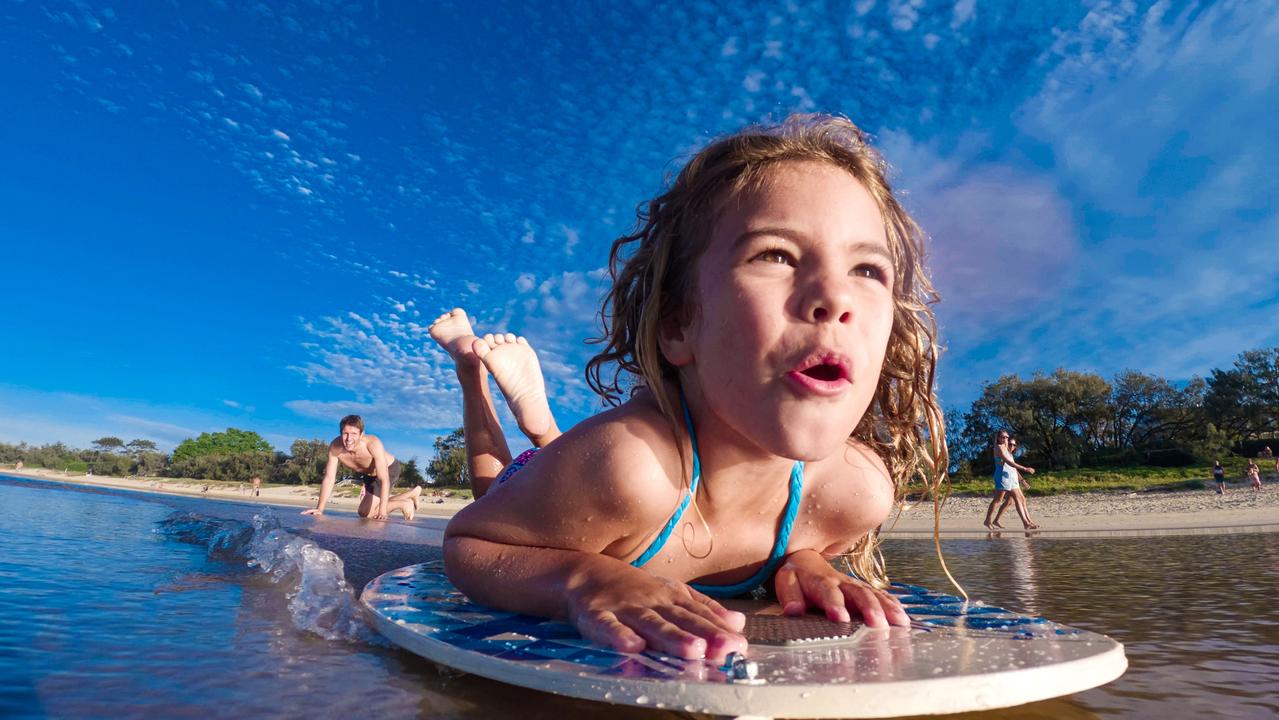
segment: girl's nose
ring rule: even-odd
[[[824,278],[816,282],[806,305],[804,315],[805,319],[820,323],[835,321],[841,324],[846,324],[852,321],[853,302],[848,287],[848,277],[838,279]]]

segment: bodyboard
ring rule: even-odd
[[[746,633],[751,648],[735,667],[704,660],[685,660],[658,653],[625,654],[588,642],[568,623],[491,609],[471,602],[448,582],[440,562],[405,567],[380,576],[366,585],[361,598],[380,632],[397,645],[438,664],[513,685],[578,698],[699,713],[796,718],[829,717],[868,718],[963,712],[1008,707],[1082,691],[1118,678],[1128,666],[1122,645],[1103,635],[906,584],[891,587],[912,618],[911,628],[870,629],[858,622],[835,623],[819,617],[784,617],[777,605],[761,601],[729,601],[730,606],[748,613]]]

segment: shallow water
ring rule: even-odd
[[[0,478],[0,717],[188,717],[301,716],[323,718],[384,713],[438,717],[674,717],[657,711],[623,708],[550,696],[445,671],[385,644],[365,626],[354,603],[355,592],[374,576],[400,565],[438,558],[439,520],[374,524],[339,515],[314,522],[287,508],[251,527],[259,506],[83,489],[13,478]],[[1102,688],[1061,699],[966,718],[1132,718],[1267,717],[1279,714],[1279,605],[1279,534],[1267,534],[1091,540],[1047,540],[1008,533],[998,540],[947,541],[948,563],[973,597],[1110,635],[1126,645],[1131,668],[1123,678]],[[889,541],[884,548],[894,578],[944,589],[946,583],[927,541]]]

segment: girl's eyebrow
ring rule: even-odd
[[[781,237],[799,245],[805,235],[787,227],[765,227],[748,230],[737,237],[733,244],[734,250],[759,236],[768,236]],[[849,244],[848,249],[855,253],[869,253],[878,256],[888,263],[893,263],[893,256],[886,247],[881,244],[869,241],[857,241]]]

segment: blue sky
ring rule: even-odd
[[[0,441],[87,443],[105,434],[152,439],[167,449],[186,437],[231,426],[256,430],[282,450],[295,438],[333,437],[338,416],[354,411],[401,457],[429,457],[433,438],[460,424],[460,399],[448,359],[431,344],[424,327],[444,309],[465,306],[483,329],[524,333],[538,349],[562,426],[598,407],[584,381],[609,245],[687,155],[716,135],[798,110],[846,114],[872,133],[894,168],[905,202],[929,232],[944,344],[940,391],[947,406],[967,408],[985,380],[1061,367],[1110,375],[1130,367],[1181,381],[1229,365],[1242,350],[1279,345],[1279,234],[1276,112],[1279,108],[1279,9],[1267,2],[1117,2],[1065,3],[878,1],[808,3],[376,3],[292,2],[125,3],[0,1],[0,230],[8,311],[0,315]]]

